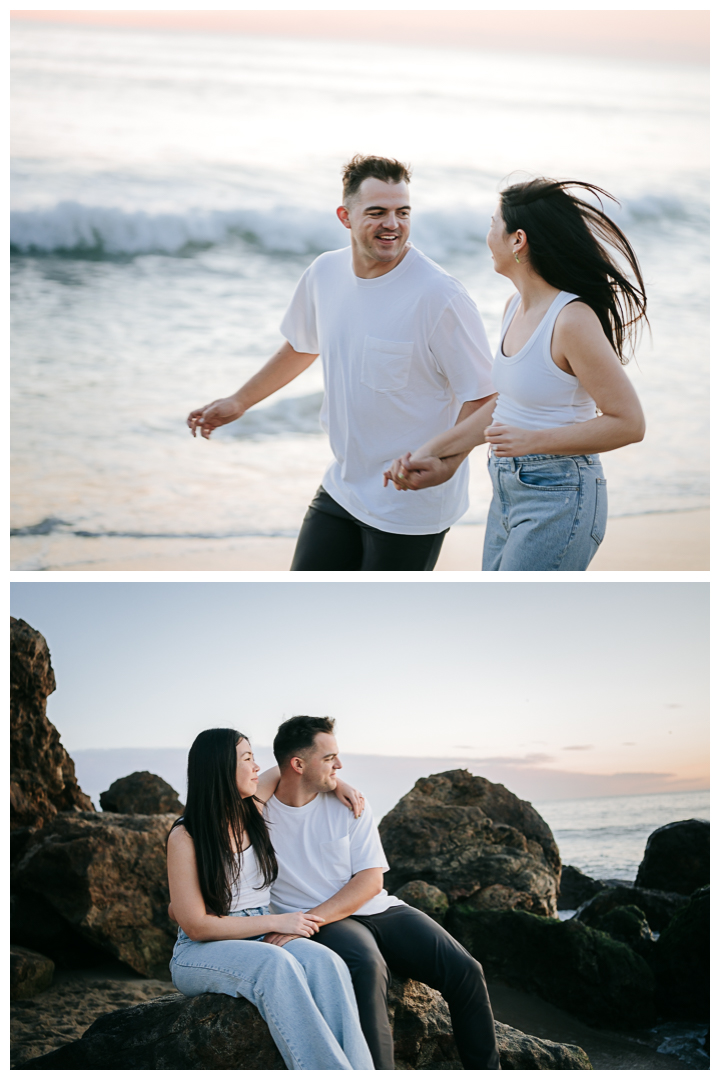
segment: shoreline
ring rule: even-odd
[[[207,571],[288,571],[295,545],[293,537],[254,536],[214,539],[170,538],[81,537],[59,533],[46,536],[16,536],[11,538],[11,571],[21,572],[84,571]],[[710,568],[709,544],[710,509],[649,513],[608,519],[606,538],[587,572],[706,571]],[[435,572],[475,572],[480,570],[485,527],[481,525],[458,525],[449,531]]]

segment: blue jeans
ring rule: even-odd
[[[491,453],[487,462],[493,486],[493,495],[488,518],[483,555],[483,571],[581,571],[586,569],[604,537],[607,517],[607,488],[598,455],[529,455],[512,458],[500,458]]]
[[[349,971],[343,960],[328,948],[305,938],[294,939],[281,948],[263,942],[261,938],[194,942],[180,928],[170,965],[173,983],[178,991],[188,997],[210,992],[245,998],[255,1005],[264,1019],[288,1069],[351,1070],[370,1070],[375,1067],[360,1027],[357,1007]],[[231,913],[238,916],[268,914],[269,908],[255,908]]]

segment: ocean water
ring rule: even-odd
[[[346,234],[335,218],[341,165],[355,152],[376,152],[413,162],[414,243],[464,283],[480,307],[494,348],[510,284],[493,273],[484,238],[501,179],[516,171],[588,179],[613,192],[622,206],[608,205],[638,251],[649,293],[652,336],[646,333],[629,371],[649,418],[645,443],[605,455],[612,515],[686,509],[708,505],[708,96],[706,70],[695,66],[567,56],[524,56],[522,64],[496,52],[15,23],[12,32],[12,217],[13,528],[22,532],[173,536],[294,535],[330,455],[318,421],[323,386],[318,365],[208,443],[191,439],[184,422],[190,409],[236,389],[278,347],[278,325],[300,273],[319,252],[346,245]],[[482,449],[473,454],[469,523],[485,521],[489,492]]]

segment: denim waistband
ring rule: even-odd
[[[554,461],[571,460],[581,464],[596,465],[600,465],[600,459],[598,454],[580,455],[538,454],[533,454],[514,457],[499,457],[490,450],[489,459],[498,464],[509,463],[514,469],[519,465],[547,461]]]

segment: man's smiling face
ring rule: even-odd
[[[354,253],[367,263],[391,264],[399,261],[404,253],[410,232],[410,202],[407,182],[390,183],[371,177],[364,180],[355,194],[349,198],[347,205],[338,209],[339,218],[351,231]]]

